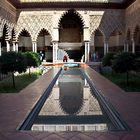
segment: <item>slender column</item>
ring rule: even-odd
[[[37,42],[34,42],[34,52],[38,53],[37,52]]]
[[[87,53],[88,53],[87,56],[87,60],[89,63],[90,55],[90,43],[88,41],[87,43],[88,48]]]
[[[105,54],[109,52],[109,47],[108,38],[106,37],[104,41],[104,55],[107,55]]]
[[[32,44],[32,50],[33,52],[37,52],[37,45],[36,41],[33,41]]]
[[[11,51],[10,50],[10,45],[8,39],[6,42],[7,52]]]
[[[104,56],[106,53],[106,42],[104,42]]]
[[[58,47],[58,42],[55,42],[55,59],[56,57],[55,61],[57,61],[58,57],[57,59]]]
[[[127,41],[126,48],[126,52],[129,52],[129,45]]]
[[[18,42],[16,42],[15,51],[18,52]]]
[[[86,87],[87,84],[87,80],[85,78],[84,83]]]
[[[16,45],[14,41],[13,44],[13,51],[16,51]]]
[[[135,42],[133,38],[132,41],[132,53],[135,53]]]
[[[34,42],[32,42],[32,51],[34,52],[35,51]]]
[[[53,41],[53,63],[55,63],[55,43]]]
[[[57,61],[57,56],[58,46],[58,42],[53,42],[53,63],[56,63]]]
[[[126,52],[126,43],[124,43],[124,52]]]
[[[90,43],[89,42],[85,42],[85,62],[89,62],[90,49]]]
[[[2,54],[1,45],[1,41],[0,44],[0,57]]]
[[[109,45],[107,41],[106,43],[106,53],[110,52],[109,51]]]
[[[87,55],[88,49],[87,42],[85,42],[85,64],[87,61]]]

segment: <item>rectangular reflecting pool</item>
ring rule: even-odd
[[[63,70],[62,71],[51,92],[35,120],[33,125],[32,126],[31,130],[44,131],[94,131],[92,130],[101,131],[106,131],[109,129],[115,129],[112,123],[111,122],[95,97],[91,92],[90,86],[89,85],[79,69],[77,68],[71,68],[66,70],[67,71]]]
[[[68,68],[64,67],[61,71],[57,78],[52,86],[51,90],[47,91],[43,94],[46,96],[42,98],[39,105],[37,105],[38,107],[33,108],[32,112],[30,114],[21,127],[20,130],[45,131],[53,132],[70,131],[116,131],[121,130],[121,126],[123,131],[126,128],[122,126],[121,122],[115,120],[115,122],[113,119],[119,117],[114,114],[113,115],[108,113],[109,110],[112,110],[105,104],[107,103],[103,100],[104,101],[99,100],[103,97],[101,95],[95,94],[96,90],[93,90],[93,87],[91,87],[91,82],[89,85],[89,79],[88,79],[80,68]]]

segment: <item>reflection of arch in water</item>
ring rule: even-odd
[[[60,105],[65,113],[70,114],[68,115],[73,115],[78,113],[80,110],[83,104],[83,85],[82,80],[81,78],[70,75],[64,75],[60,78],[59,82],[60,98]]]

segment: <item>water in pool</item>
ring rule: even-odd
[[[91,92],[91,91],[90,87],[79,68],[69,68],[71,69],[66,69],[62,70],[62,71],[51,92],[35,120],[33,126],[32,124],[31,130],[36,131],[48,131],[52,132],[61,131],[107,131],[115,128],[100,105],[95,96]]]

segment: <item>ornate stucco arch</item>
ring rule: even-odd
[[[31,38],[32,41],[32,37],[30,31],[26,28],[22,28],[24,29],[20,30],[18,34],[16,34],[16,41],[18,41],[20,36],[23,31],[27,31],[29,34]]]
[[[45,28],[46,29],[47,27],[47,31],[51,34],[52,34],[52,29],[53,27],[52,22],[52,18],[53,16],[44,11],[44,12],[37,11],[35,12],[21,12],[21,13],[18,19],[16,29],[16,39],[18,38],[19,34],[24,28],[30,33],[32,41],[36,41],[38,32],[43,28]]]
[[[102,34],[104,39],[105,39],[105,35],[103,31],[102,32],[102,28],[101,30],[99,27],[95,29],[95,31],[94,29],[90,35],[90,41],[93,39],[91,38],[95,36],[96,29],[97,30],[99,30]]]
[[[135,41],[137,34],[137,33],[140,29],[140,26],[139,25],[135,25],[135,28],[133,29],[132,36]]]
[[[3,36],[3,30],[5,25],[6,25],[7,33],[7,39],[9,40],[11,38],[11,34],[12,28],[15,26],[13,25],[15,24],[11,23],[5,19],[2,19],[0,27],[0,37]]]
[[[85,25],[86,27],[85,22],[83,16],[77,11],[73,9],[69,9],[71,10],[64,11],[60,16],[58,19],[57,23],[57,27],[59,27],[62,19],[63,19],[64,16],[70,12],[72,12],[78,16],[81,21],[81,22],[84,28]]]
[[[130,40],[132,37],[132,29],[131,28],[127,28],[125,35],[125,41],[130,41]]]
[[[48,32],[51,37],[51,41],[52,39],[52,34],[48,31],[47,27],[42,28],[40,31],[39,29],[35,37],[36,42],[37,40],[37,39],[40,33],[43,29]]]
[[[104,34],[105,39],[106,38],[110,38],[109,37],[113,31],[117,28],[123,32],[124,26],[123,19],[121,15],[122,15],[122,11],[121,10],[116,13],[116,11],[114,10],[106,10],[103,12],[99,13],[95,13],[95,16],[94,13],[90,17],[90,33],[92,34],[95,30],[99,28]]]

